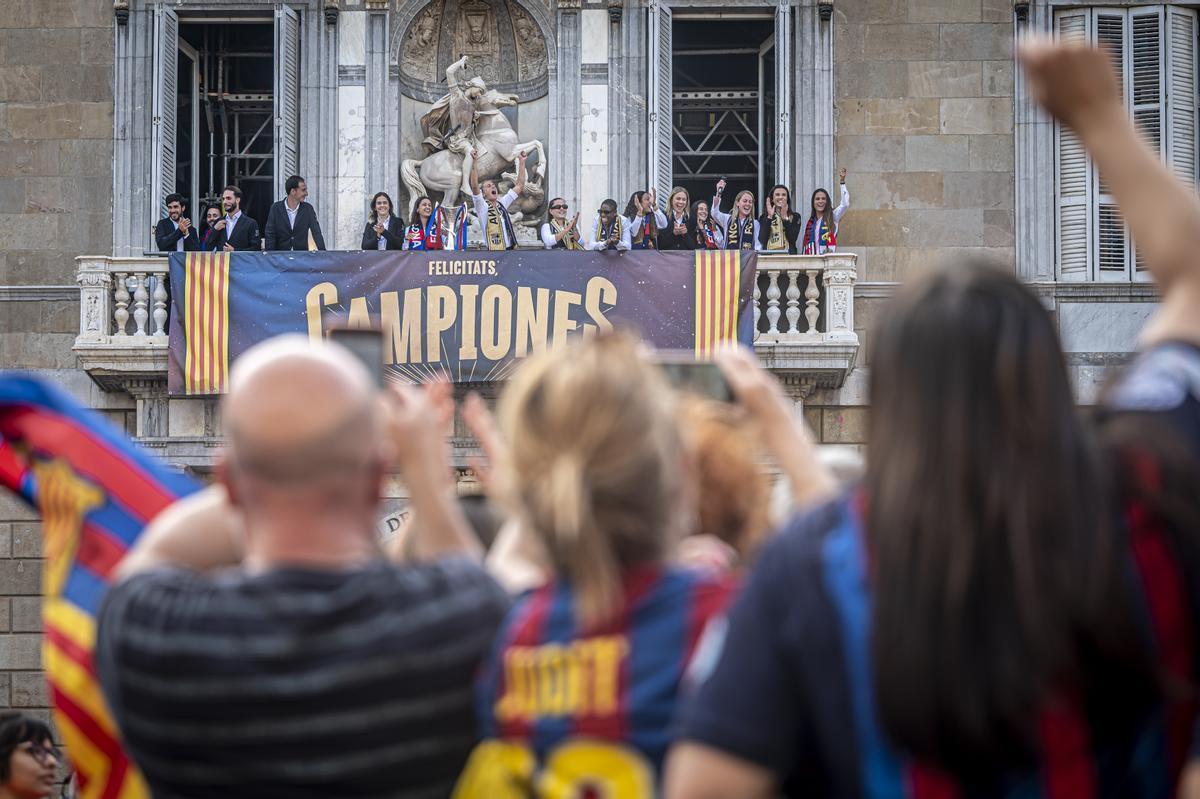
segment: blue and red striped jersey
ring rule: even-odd
[[[607,622],[584,629],[579,625],[575,591],[567,584],[552,584],[524,595],[510,611],[477,685],[477,705],[483,742],[476,750],[458,786],[456,797],[545,795],[552,785],[574,787],[573,796],[610,795],[618,789],[649,797],[655,793],[659,769],[671,740],[671,727],[684,678],[702,634],[712,619],[722,612],[734,588],[733,577],[662,566],[631,570],[625,578],[623,607]]]

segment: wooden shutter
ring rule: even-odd
[[[1168,7],[1166,25],[1166,122],[1165,126],[1166,156],[1171,168],[1180,179],[1194,185],[1197,171],[1197,105],[1196,101],[1197,85],[1196,68],[1197,20],[1195,11],[1176,7]]]
[[[178,16],[173,9],[159,5],[155,10],[154,75],[152,106],[153,122],[153,207],[160,217],[166,215],[165,197],[176,191],[178,79]]]
[[[1056,165],[1056,196],[1057,264],[1059,280],[1083,282],[1089,279],[1091,240],[1091,172],[1089,160],[1080,140],[1069,127],[1055,123]],[[1060,13],[1055,19],[1056,35],[1063,40],[1085,41],[1089,38],[1090,14],[1085,10],[1073,10]]]
[[[673,175],[673,146],[672,15],[672,11],[668,6],[656,1],[650,6],[650,50],[649,59],[651,67],[649,78],[649,150],[650,154],[648,176],[650,185],[656,188],[659,198],[665,201],[672,187]]]
[[[299,171],[298,143],[299,135],[299,16],[293,9],[283,6],[275,11],[275,35],[276,69],[274,91],[275,135],[274,139],[275,157],[275,198],[282,197],[285,193],[284,185],[287,177]]]
[[[776,11],[775,32],[775,123],[773,127],[775,134],[775,141],[766,144],[775,148],[775,176],[764,175],[764,183],[771,180],[786,185],[794,185],[792,166],[790,113],[792,109],[792,66],[793,20],[790,4],[779,4]],[[760,161],[760,168],[765,161]]]

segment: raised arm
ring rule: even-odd
[[[1200,233],[1200,203],[1193,188],[1180,183],[1140,136],[1121,103],[1117,82],[1107,55],[1097,48],[1075,43],[1059,43],[1033,38],[1019,49],[1032,95],[1053,115],[1075,131],[1092,157],[1117,203],[1145,262],[1159,284],[1162,294],[1162,307],[1143,332],[1143,342],[1150,343],[1178,337],[1200,343]]]
[[[833,211],[833,215],[835,222],[839,221],[846,211],[850,206],[850,196],[845,182],[847,171],[845,167],[840,169],[839,176],[840,200],[839,204]]]
[[[457,61],[451,64],[446,70],[446,77],[448,88],[453,89],[457,87],[458,83],[458,73],[464,70],[468,59],[468,57],[464,55]]]
[[[479,189],[478,170],[477,166],[478,160],[476,151],[473,147],[471,151],[472,161],[469,177],[470,188],[473,196],[479,196]]]
[[[241,562],[243,554],[243,528],[241,515],[230,503],[224,487],[217,484],[176,502],[155,517],[117,568],[116,579],[122,580],[140,573],[162,567],[172,567],[200,571],[206,571],[234,565]]]
[[[518,164],[517,179],[514,188],[515,193],[519,196],[523,194],[526,183],[526,165],[527,153],[523,150],[518,153]],[[475,173],[473,163],[473,174]]]

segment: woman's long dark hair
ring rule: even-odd
[[[641,213],[640,204],[641,200],[648,193],[645,191],[635,191],[631,196],[625,208],[623,215],[632,222]],[[654,236],[657,232],[656,218],[652,212],[646,220],[649,223],[650,231],[649,235]]]
[[[1095,437],[1077,413],[1054,326],[1037,298],[1009,273],[988,264],[962,263],[932,270],[908,286],[888,307],[871,339],[870,440],[865,483],[874,593],[871,650],[880,717],[890,739],[908,752],[962,777],[1034,761],[1038,714],[1051,699],[1077,700],[1095,729],[1127,729],[1144,711],[1159,688],[1137,621],[1126,566],[1127,548],[1117,528],[1119,512]]]
[[[796,210],[793,206],[792,197],[789,188],[783,184],[775,184],[768,192],[766,196],[766,202],[773,202],[773,196],[776,190],[783,189],[786,194],[789,213],[796,214]]]
[[[431,206],[431,217],[436,205],[429,196],[419,196],[416,200],[412,207],[412,212],[410,216],[409,225],[421,225],[420,214],[419,209],[422,202],[428,200]]]
[[[815,219],[819,216],[823,219],[825,228],[828,231],[833,232],[835,228],[835,221],[833,215],[833,208],[831,199],[828,191],[823,188],[817,188],[812,194],[810,200],[810,215],[807,224],[809,226],[813,226],[813,235],[816,236],[815,223]],[[823,212],[818,214],[815,208],[815,200],[818,193],[824,193],[826,200],[826,206]]]
[[[698,220],[698,206],[705,205],[708,210],[707,217],[707,223],[711,225],[713,229],[719,230],[720,227],[712,216],[708,201],[702,200],[698,200],[693,202],[690,208],[690,216],[688,220],[688,224],[689,234],[698,246],[705,247],[705,240],[701,225]]]
[[[388,201],[389,207],[389,218],[395,217],[395,206],[390,197],[387,193],[382,191],[376,193],[372,198],[370,205],[370,220],[373,225],[378,222],[378,215],[375,206],[378,198],[383,197]]]

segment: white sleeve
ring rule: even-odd
[[[664,230],[669,226],[667,217],[658,208],[654,209],[655,220],[659,230]]]
[[[630,228],[624,227],[622,230],[622,234],[620,240],[617,245],[617,250],[627,251],[631,249],[631,235]]]
[[[478,224],[481,228],[486,229],[486,222],[488,210],[487,202],[483,199],[482,195],[472,195],[473,202]],[[469,220],[465,220],[464,224],[469,224]]]
[[[846,186],[843,182],[840,187],[840,203],[833,211],[833,216],[835,223],[840,221],[845,212],[850,206],[850,197]]]
[[[595,251],[603,249],[603,242],[598,242],[593,240],[599,221],[598,215],[593,217],[591,225],[585,231],[583,237],[583,242],[586,249]]]
[[[754,222],[753,230],[754,244],[754,249],[757,253],[763,250],[760,238],[761,227],[760,226],[760,221],[756,219]]]
[[[511,205],[511,204],[517,200],[519,196],[514,189],[511,189],[499,198],[498,202],[507,210]]]
[[[710,210],[710,214],[718,224],[722,230],[727,229],[730,219],[730,215],[721,211],[719,206],[721,198],[714,196]]]
[[[555,238],[549,223],[543,223],[540,229],[540,237],[545,249],[553,249],[556,243]]]

